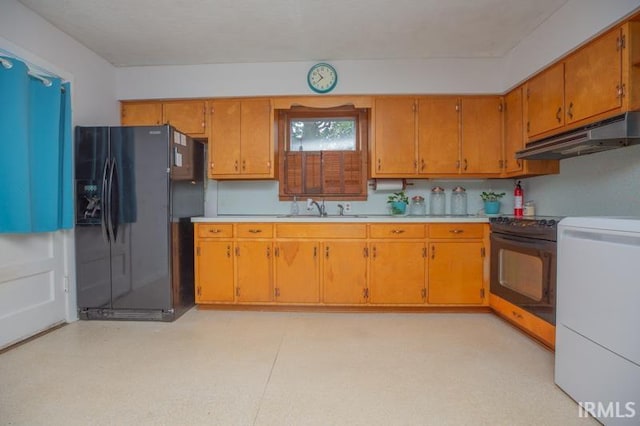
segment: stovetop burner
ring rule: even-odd
[[[552,241],[557,241],[557,224],[562,217],[550,216],[523,216],[519,217],[513,216],[499,216],[490,218],[491,231],[506,234]]]

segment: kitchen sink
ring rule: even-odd
[[[307,218],[312,219],[335,218],[344,219],[355,218],[365,218],[369,216],[363,215],[329,215],[325,216],[313,215],[300,215],[286,214],[284,215],[278,215],[277,218]]]

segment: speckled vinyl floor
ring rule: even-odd
[[[593,419],[579,418],[578,405],[553,384],[553,354],[491,314],[288,313],[199,310],[194,308],[174,323],[78,321],[0,354],[0,425],[414,425],[579,425],[598,424]]]

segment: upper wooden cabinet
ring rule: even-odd
[[[501,174],[502,154],[502,98],[498,96],[436,97],[382,97],[375,100],[375,119],[371,173],[372,177],[425,177],[467,174],[497,177]]]
[[[273,108],[269,99],[245,99],[241,100],[210,100],[211,112],[211,129],[209,139],[209,164],[208,171],[209,177],[216,179],[265,179],[274,177],[274,142],[272,126],[273,122]]]
[[[123,101],[121,104],[121,125],[153,125],[170,124],[180,131],[187,134],[192,137],[200,138],[207,137],[206,104],[206,100],[183,100],[175,101]]]
[[[503,177],[512,177],[529,176],[549,174],[557,174],[559,171],[559,164],[558,160],[535,160],[535,161],[516,159],[514,154],[525,147],[526,137],[524,130],[524,98],[523,93],[524,89],[521,85],[504,96],[504,127],[503,140],[504,144]]]
[[[397,176],[402,177],[416,174],[416,119],[415,114],[416,106],[414,97],[386,97],[375,99],[374,114],[374,142],[372,146],[371,166],[370,170],[372,177],[382,177]]]
[[[640,71],[637,66],[640,62],[640,22],[629,22],[607,32],[532,78],[526,84],[526,133],[529,141],[535,140],[577,127],[627,111],[640,108],[640,94],[635,88],[640,77]]]

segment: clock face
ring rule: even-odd
[[[314,91],[318,93],[326,93],[334,89],[337,83],[337,72],[331,65],[324,63],[318,63],[309,70],[307,77],[309,87]]]

